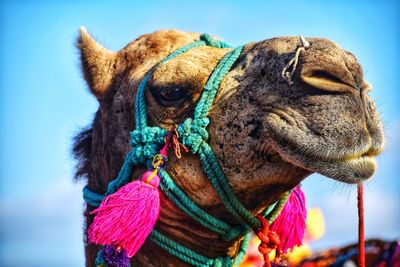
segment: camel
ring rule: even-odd
[[[382,126],[376,107],[368,93],[372,86],[364,80],[362,69],[355,56],[330,40],[319,38],[306,38],[310,46],[299,53],[297,66],[292,67],[289,80],[281,72],[294,56],[301,42],[298,37],[279,37],[246,44],[237,61],[223,79],[208,116],[211,122],[208,126],[209,142],[235,194],[244,206],[255,214],[276,201],[287,191],[293,188],[309,175],[316,172],[341,182],[355,184],[365,181],[373,175],[377,166],[374,158],[382,152],[384,141]],[[145,75],[161,60],[177,49],[199,39],[200,34],[173,30],[162,30],[141,36],[116,53],[106,49],[92,38],[85,28],[81,28],[77,43],[80,53],[83,74],[91,93],[98,99],[99,106],[92,124],[76,136],[73,151],[77,160],[76,177],[86,177],[88,188],[103,195],[109,182],[117,176],[126,155],[130,149],[130,133],[135,127],[135,99],[138,86]],[[231,49],[202,46],[191,49],[159,66],[148,81],[145,94],[149,124],[167,129],[191,116],[205,84],[210,74],[221,59]],[[221,240],[216,233],[205,228],[173,204],[165,195],[161,194],[161,211],[155,228],[172,239],[201,254],[211,258],[223,255],[234,255],[239,239],[228,241]],[[203,171],[198,156],[183,152],[180,159],[170,152],[167,170],[174,181],[196,204],[208,213],[230,224],[238,223],[222,204],[218,195]],[[191,266],[185,262],[170,254],[147,239],[144,244],[131,261],[132,266]],[[86,266],[93,266],[99,246],[89,243],[85,234]],[[85,214],[87,229],[93,220],[93,206],[87,205]],[[147,170],[143,165],[134,169],[132,179],[139,177]]]

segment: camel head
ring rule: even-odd
[[[247,44],[238,60],[223,80],[209,114],[211,122],[208,128],[210,145],[214,151],[223,170],[237,196],[248,209],[257,210],[277,200],[281,194],[297,185],[309,174],[316,172],[345,183],[358,183],[370,178],[376,170],[375,158],[383,149],[383,135],[381,123],[374,103],[368,93],[372,87],[364,80],[362,69],[355,56],[331,41],[319,38],[306,38],[310,46],[298,54],[297,66],[288,66],[292,74],[289,80],[282,77],[282,71],[303,43],[298,37],[280,37]],[[98,44],[83,28],[78,40],[84,76],[91,91],[99,101],[99,109],[96,113],[92,127],[78,136],[75,151],[79,161],[78,175],[87,175],[89,187],[103,194],[108,182],[116,177],[126,153],[130,150],[129,134],[134,128],[135,98],[138,85],[147,72],[170,53],[184,45],[199,39],[199,34],[170,30],[161,31],[141,36],[116,53],[111,51]],[[216,65],[229,49],[204,46],[192,49],[158,67],[147,84],[146,95],[148,110],[149,124],[168,128],[192,116],[203,87]],[[192,200],[212,214],[231,220],[203,171],[197,155],[185,152],[180,160],[171,153],[167,170],[175,181]],[[139,177],[145,168],[136,168],[134,176]],[[161,210],[161,223],[169,224],[168,218],[164,218]]]

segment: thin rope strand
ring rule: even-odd
[[[358,219],[359,219],[358,223],[359,229],[358,233],[359,243],[359,266],[361,267],[365,267],[365,248],[364,227],[364,213],[363,192],[363,184],[359,183],[357,187],[358,195],[357,199],[358,201]]]

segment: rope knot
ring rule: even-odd
[[[167,131],[159,127],[146,127],[141,130],[135,130],[131,132],[131,140],[130,142],[132,147],[135,152],[135,158],[139,160],[143,163],[145,159],[150,159],[154,157],[159,151],[161,147],[164,143],[164,139],[167,134]]]
[[[217,39],[208,34],[204,33],[200,35],[200,40],[204,41],[206,44],[206,45],[217,48],[231,48],[231,46],[227,43],[223,41]]]
[[[261,223],[262,227],[255,231],[255,233],[260,240],[261,242],[258,248],[259,252],[263,255],[264,263],[266,267],[271,267],[271,263],[269,261],[269,253],[270,253],[278,247],[280,243],[279,237],[275,232],[271,231],[270,231],[267,220],[263,217],[259,215],[258,214],[257,218]]]
[[[167,153],[167,149],[170,147],[172,147],[175,153],[175,155],[179,160],[181,157],[181,149],[182,149],[186,152],[190,151],[183,145],[183,144],[179,142],[178,138],[179,138],[178,126],[176,125],[175,125],[169,129],[168,134],[165,138],[165,145],[163,149],[162,149],[160,153],[165,155],[166,157]]]
[[[184,146],[189,147],[193,154],[197,153],[203,141],[207,142],[209,135],[206,128],[210,122],[209,118],[194,119],[188,118],[183,123],[183,124],[178,127],[178,131],[181,139]]]

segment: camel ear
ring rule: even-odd
[[[85,28],[82,25],[80,28],[80,36],[78,37],[77,46],[80,51],[82,68],[84,75],[84,77],[88,84],[93,94],[99,99],[100,99],[105,95],[111,84],[114,76],[114,66],[116,59],[116,53],[110,51],[98,43],[90,36]]]

